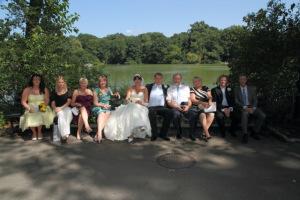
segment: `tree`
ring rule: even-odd
[[[164,63],[165,57],[167,53],[169,43],[166,36],[165,36],[161,33],[148,33],[139,35],[141,41],[142,49],[142,61],[143,63],[156,64]]]
[[[300,34],[300,4],[291,4],[290,7],[278,0],[270,0],[267,9],[261,9],[256,13],[252,13],[243,18],[246,23],[245,29],[247,33],[244,38],[240,38],[240,43],[243,48],[239,49],[239,54],[235,55],[228,65],[231,67],[232,78],[236,79],[239,73],[246,73],[254,84],[259,88],[259,92],[262,96],[267,98],[262,98],[262,103],[264,108],[270,115],[275,120],[283,121],[287,119],[291,119],[293,114],[295,98],[297,94],[297,88],[296,84],[299,79],[300,53],[299,50],[300,40],[299,42]]]
[[[220,39],[220,32],[217,28],[213,27],[208,26],[210,25],[205,24],[205,22],[201,21],[202,22],[197,22],[191,25],[191,28],[188,30],[189,38],[188,52],[194,53],[203,56],[199,59],[205,63],[214,63],[220,61],[220,55],[222,54],[223,50]]]
[[[78,15],[68,13],[68,1],[64,0],[32,1],[18,0],[10,0],[5,6],[0,7],[6,11],[7,15],[5,19],[0,19],[0,26],[5,28],[1,30],[0,57],[0,106],[2,110],[10,110],[17,107],[13,106],[15,102],[10,100],[20,96],[21,91],[27,84],[29,77],[32,73],[41,73],[47,80],[47,87],[53,90],[55,82],[54,80],[57,75],[63,74],[70,79],[76,79],[76,85],[77,87],[78,76],[70,75],[76,71],[80,71],[79,75],[89,77],[95,74],[94,69],[86,68],[87,64],[98,65],[100,61],[91,54],[84,52],[79,41],[74,41],[72,37],[68,38],[63,33],[70,33],[76,29],[73,26],[73,22],[78,19]],[[75,84],[75,80],[70,82]],[[76,86],[71,84],[71,88]]]

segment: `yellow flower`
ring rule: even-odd
[[[47,106],[45,103],[41,103],[40,105],[39,103],[39,111],[42,112],[46,112]]]

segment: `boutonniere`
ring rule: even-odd
[[[228,92],[232,91],[232,90],[229,86],[227,89]]]
[[[165,85],[162,86],[164,87],[162,88],[167,89],[167,86]]]

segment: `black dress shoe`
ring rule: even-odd
[[[196,140],[195,136],[194,136],[190,134],[189,137],[192,141],[195,141]]]
[[[176,137],[176,139],[182,139],[182,136],[179,134],[177,134]]]
[[[221,132],[221,137],[224,138],[226,137],[226,133],[225,132]]]
[[[252,135],[250,136],[256,140],[260,140],[260,136],[259,138],[258,134],[250,134]]]
[[[154,141],[158,138],[156,136],[152,136],[151,139],[151,141]]]
[[[162,136],[160,137],[162,140],[169,141],[170,141],[170,138],[166,136]]]
[[[230,132],[230,135],[233,137],[237,137],[237,136],[235,132]]]
[[[247,144],[248,142],[248,134],[243,134],[242,141],[242,143]]]

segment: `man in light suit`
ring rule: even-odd
[[[241,117],[241,123],[243,135],[242,142],[244,143],[248,143],[248,119],[251,115],[256,119],[252,134],[251,135],[254,139],[258,140],[260,139],[258,135],[259,135],[262,126],[266,116],[263,112],[263,111],[258,108],[257,107],[257,97],[256,88],[252,86],[248,86],[247,83],[247,76],[245,75],[240,75],[239,78],[239,86],[235,88],[234,94],[235,98],[235,102],[236,108]]]

